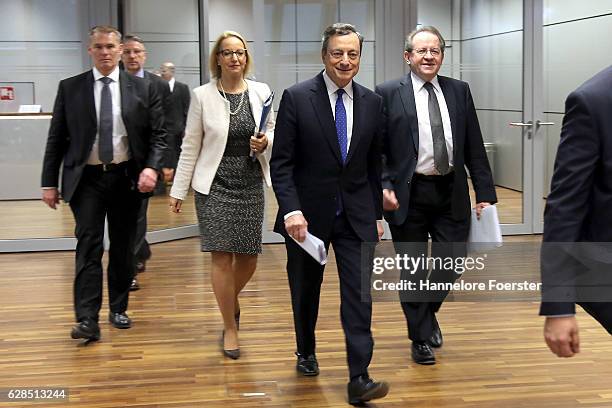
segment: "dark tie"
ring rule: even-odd
[[[348,143],[347,132],[347,121],[346,112],[342,97],[344,93],[344,89],[339,89],[336,91],[337,97],[335,108],[335,121],[337,136],[341,154],[342,162],[345,163],[347,155],[347,147]],[[336,216],[337,215],[341,214],[343,210],[343,205],[341,193],[339,190],[338,193]]]
[[[448,174],[449,170],[449,161],[440,109],[436,95],[433,86],[429,81],[424,85],[427,90],[429,95],[428,100],[428,106],[430,123],[433,142],[434,158],[434,164],[437,171],[442,175]]]
[[[102,163],[107,164],[112,162],[113,158],[113,123],[112,100],[109,84],[113,81],[108,77],[103,77],[99,79],[104,83],[101,94],[99,121],[99,158]]]
[[[337,93],[337,98],[335,108],[335,122],[338,140],[343,164],[346,161],[348,140],[347,135],[347,119],[346,112],[342,97],[345,92],[344,89],[339,89],[335,92]]]

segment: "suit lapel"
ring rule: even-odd
[[[120,70],[119,82],[121,95],[121,113],[124,124],[128,133],[128,139],[129,137],[129,120],[130,116],[129,113],[131,110],[131,102],[132,86],[131,80],[128,74]]]
[[[357,83],[353,82],[353,120],[351,140],[347,156],[346,163],[348,163],[357,147],[361,136],[362,122],[368,113],[365,110],[365,101],[362,99],[365,95]]]
[[[403,107],[410,127],[410,131],[415,150],[418,153],[419,145],[418,118],[416,108],[414,91],[411,78],[409,73],[401,83],[398,91],[403,104]]]
[[[458,146],[456,125],[457,111],[457,103],[454,90],[449,84],[444,77],[438,76],[438,81],[442,90],[449,114],[451,125],[452,136],[453,142],[453,155],[457,152],[456,146]],[[456,162],[455,158],[453,157],[453,161]]]
[[[95,105],[94,90],[94,80],[93,71],[90,71],[82,85],[83,87],[81,91],[83,96],[81,99],[84,104],[84,111],[89,119],[91,128],[94,129],[94,137],[95,135],[95,129],[97,129],[97,118]]]
[[[332,113],[326,86],[321,72],[317,77],[315,77],[314,85],[310,90],[314,93],[311,97],[311,101],[318,120],[324,133],[324,137],[329,144],[331,149],[339,162],[342,164],[342,160],[336,131],[334,118]]]

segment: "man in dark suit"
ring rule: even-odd
[[[359,68],[363,38],[352,25],[337,23],[327,28],[323,35],[322,58],[326,70],[315,77],[285,90],[279,107],[271,163],[271,175],[279,209],[274,230],[285,237],[287,253],[287,268],[292,300],[297,346],[297,371],[306,376],[316,376],[319,372],[315,351],[315,331],[324,267],[308,255],[294,240],[303,242],[307,232],[319,237],[328,249],[330,242],[334,247],[340,280],[341,318],[345,335],[350,379],[348,386],[349,403],[354,404],[386,396],[389,386],[384,382],[375,382],[369,377],[368,368],[373,353],[373,341],[371,331],[371,303],[362,302],[361,247],[363,242],[377,242],[382,234],[382,201],[380,181],[380,128],[382,116],[380,97],[352,80]],[[371,269],[362,272],[370,275]]]
[[[158,76],[149,72],[144,70],[147,54],[144,42],[140,37],[133,35],[125,35],[123,42],[123,49],[122,60],[125,70],[130,74],[142,78],[151,83],[156,87],[157,92],[161,97],[163,109],[163,122],[167,131],[167,126],[165,122],[165,115],[168,108],[168,101],[170,94],[170,89],[167,82]],[[134,250],[136,269],[137,273],[143,272],[146,268],[146,262],[151,256],[151,252],[149,244],[146,239],[147,223],[148,198],[141,202],[141,207],[139,211],[137,232]],[[134,291],[140,288],[136,275],[132,282],[130,290]],[[163,180],[158,180],[158,187],[163,185]]]
[[[438,75],[444,56],[445,41],[438,30],[429,26],[423,26],[407,35],[404,56],[412,71],[405,77],[383,83],[375,91],[382,96],[386,119],[383,157],[383,204],[386,219],[389,223],[396,251],[416,257],[427,255],[428,236],[433,240],[431,257],[440,258],[465,256],[465,243],[468,237],[471,211],[466,166],[469,170],[476,195],[478,217],[483,207],[496,202],[496,194],[472,97],[467,83]],[[412,341],[412,359],[419,364],[435,364],[435,356],[431,347],[441,347],[442,337],[436,315],[447,293],[443,291],[424,296],[423,301],[401,297],[403,310],[408,324],[409,336]],[[433,270],[429,279],[436,281],[454,281],[457,275],[451,270]],[[422,269],[411,277],[420,280],[427,279],[428,270]],[[408,271],[402,271],[402,279],[406,278]]]
[[[102,300],[102,263],[105,216],[107,220],[110,243],[108,271],[110,322],[116,328],[129,328],[132,322],[126,314],[130,284],[134,274],[133,251],[137,214],[144,193],[150,193],[155,186],[165,147],[165,130],[162,123],[162,105],[156,89],[147,82],[121,72],[117,67],[122,52],[121,35],[114,27],[98,26],[89,31],[90,41],[88,50],[94,65],[93,69],[60,82],[47,142],[42,171],[43,201],[54,210],[59,202],[58,180],[62,163],[62,197],[70,206],[75,218],[77,243],[74,300],[77,324],[72,330],[71,337],[97,341],[100,337],[98,321]]]
[[[188,85],[178,81],[174,78],[175,70],[175,65],[171,62],[166,62],[161,65],[160,70],[161,78],[168,82],[170,89],[170,95],[168,96],[167,107],[165,114],[165,122],[168,133],[167,145],[168,143],[163,171],[165,181],[168,182],[172,181],[181,150],[182,141],[186,124],[186,120],[190,102],[190,91]]]
[[[596,319],[612,335],[612,303],[610,299],[610,243],[612,239],[612,215],[610,209],[612,196],[612,66],[598,73],[570,94],[566,101],[565,112],[550,190],[545,208],[542,259],[543,300],[539,313],[546,317],[544,328],[545,341],[552,352],[561,357],[570,357],[579,351],[578,327],[574,316],[576,303]],[[597,292],[597,287],[603,288],[604,296]],[[554,289],[561,284],[561,293]],[[592,264],[600,264],[599,268],[592,268]]]

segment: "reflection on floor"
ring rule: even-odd
[[[23,201],[0,201],[0,239],[17,239],[63,237],[73,237],[74,231],[74,221],[70,208],[66,203],[62,203],[57,211],[52,211],[39,200],[25,200]],[[169,211],[167,196],[155,196],[150,199],[148,215],[149,231],[153,231],[173,227],[196,224],[197,220],[194,207],[193,192],[190,192],[189,197],[184,201],[182,214],[174,214]],[[522,193],[517,191],[501,187],[496,187],[499,202],[497,206],[501,223],[513,224],[522,222]],[[272,230],[278,207],[272,189],[266,189],[266,217],[265,226],[268,230]],[[472,191],[472,202],[474,202],[474,195]]]
[[[142,289],[130,295],[129,313],[135,323],[130,330],[112,329],[106,319],[107,305],[106,294],[101,316],[102,341],[84,347],[68,337],[74,317],[72,309],[73,252],[52,252],[28,254],[3,254],[0,278],[0,320],[2,327],[0,334],[0,388],[69,388],[70,401],[47,401],[44,407],[243,408],[249,407],[292,408],[346,407],[347,374],[344,339],[339,317],[339,281],[334,261],[326,266],[317,331],[317,355],[322,373],[316,378],[301,377],[295,371],[293,322],[285,266],[284,245],[265,245],[256,273],[241,296],[240,359],[236,361],[222,357],[219,345],[222,325],[210,282],[210,255],[200,253],[198,238],[153,245],[154,254],[140,278]],[[538,316],[538,303],[522,301],[506,302],[487,301],[445,302],[438,316],[444,336],[444,346],[436,351],[437,365],[424,367],[412,362],[405,321],[397,300],[373,304],[373,332],[375,347],[370,373],[375,378],[390,381],[390,395],[370,407],[503,408],[541,408],[612,407],[612,342],[607,332],[579,309],[581,353],[571,359],[558,359],[546,349],[542,334],[543,319]],[[507,270],[517,273],[515,266],[536,263],[538,258],[508,257]],[[42,401],[21,401],[0,406],[39,407]],[[508,237],[522,241],[529,237]]]

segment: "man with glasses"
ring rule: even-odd
[[[377,242],[382,234],[382,191],[380,180],[382,106],[380,97],[352,80],[359,70],[363,38],[352,25],[337,23],[327,28],[323,35],[321,55],[326,69],[315,77],[285,90],[279,107],[271,163],[271,175],[279,209],[274,230],[284,236],[287,250],[287,269],[292,301],[297,347],[297,371],[306,377],[320,374],[315,353],[315,331],[324,267],[308,255],[296,242],[304,242],[307,232],[320,238],[326,246],[333,245],[340,279],[341,319],[345,335],[350,379],[348,386],[348,403],[355,404],[386,396],[389,386],[384,382],[375,382],[369,377],[368,370],[373,351],[371,328],[371,302],[362,302],[362,296],[368,298],[370,293],[362,293],[361,260],[362,242]]]
[[[468,169],[476,195],[476,213],[478,218],[483,208],[497,201],[495,190],[472,97],[467,83],[438,75],[444,58],[445,42],[439,31],[432,26],[423,26],[408,34],[405,44],[404,58],[410,67],[410,73],[404,77],[377,85],[376,92],[382,96],[386,117],[383,159],[383,206],[397,252],[416,257],[427,256],[428,237],[432,239],[432,259],[465,256],[465,243],[468,237],[471,213],[469,192],[465,167]],[[407,320],[413,361],[420,364],[435,364],[435,356],[431,347],[441,347],[443,339],[436,315],[448,291],[439,291],[408,299],[405,292],[401,294],[402,308]],[[452,282],[459,276],[452,270],[437,269],[432,271],[429,280],[436,282]],[[402,271],[402,279],[425,280],[429,272],[425,267],[410,276],[408,271]]]
[[[170,94],[170,88],[167,82],[158,76],[149,72],[144,70],[147,54],[144,42],[140,37],[133,35],[124,35],[122,60],[125,70],[130,74],[144,79],[152,84],[156,89],[162,100],[163,112],[163,121],[165,118],[165,114],[168,109],[168,101]],[[147,222],[148,199],[143,199],[139,213],[137,233],[134,251],[136,269],[137,273],[144,272],[146,268],[146,262],[151,256],[150,246],[146,240]],[[140,285],[135,275],[130,288],[133,291],[140,289]],[[162,178],[158,182],[158,186],[164,186]]]

